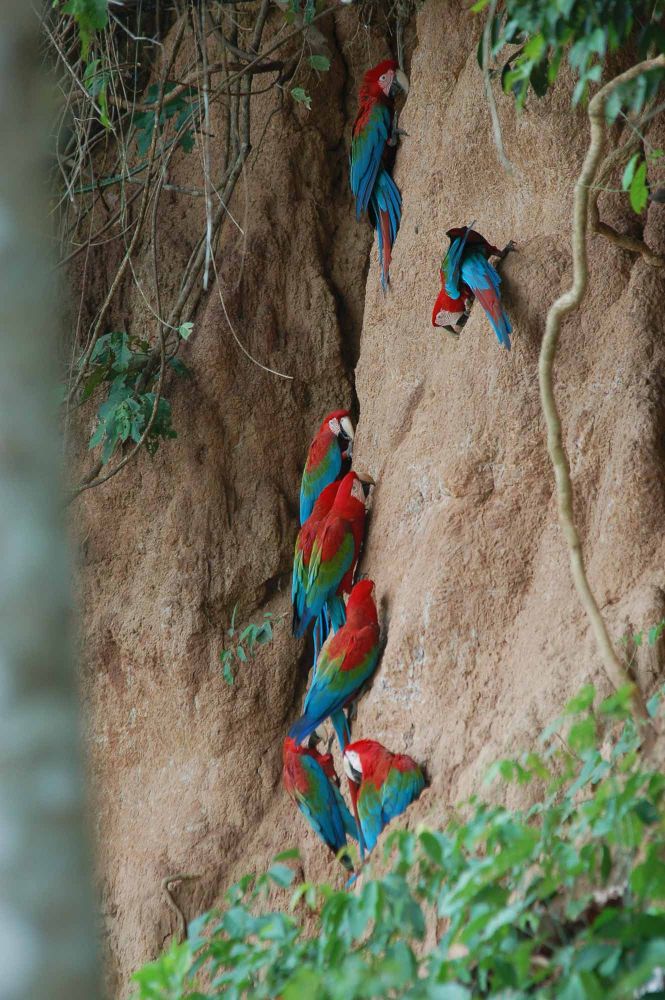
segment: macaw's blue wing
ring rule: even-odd
[[[451,298],[458,299],[461,294],[460,282],[461,284],[461,273],[462,257],[467,241],[470,230],[468,227],[462,237],[455,237],[452,241],[442,265],[442,269],[445,276],[445,290]]]
[[[378,102],[360,116],[355,125],[351,146],[350,161],[350,186],[356,201],[356,213],[358,220],[362,213],[368,210],[370,200],[381,165],[382,158],[391,127],[391,112],[385,104]]]
[[[346,846],[346,838],[347,828],[352,827],[352,818],[336,786],[329,780],[319,763],[313,757],[302,757],[302,767],[307,776],[308,788],[305,794],[296,788],[295,793],[298,806],[312,828],[331,850],[336,853]]]
[[[393,767],[389,772],[381,790],[382,813],[385,826],[393,819],[402,814],[414,800],[418,798],[425,786],[424,777],[420,769],[415,768],[407,771],[401,771]]]
[[[343,796],[339,789],[335,784],[331,782],[331,786],[343,823],[347,836],[357,841],[359,837],[357,825],[355,819],[348,808]]]
[[[364,844],[368,853],[372,851],[384,827],[383,812],[380,792],[370,780],[362,784],[358,794],[357,807]]]
[[[495,269],[481,252],[471,251],[466,255],[461,268],[462,280],[472,291],[484,310],[501,345],[509,351],[511,346],[510,337],[513,328],[501,301],[500,294],[501,278]]]

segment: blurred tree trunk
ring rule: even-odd
[[[99,995],[95,971],[96,948],[89,861],[84,826],[84,788],[80,749],[77,695],[71,641],[71,599],[60,481],[61,443],[58,432],[57,381],[58,306],[51,271],[46,174],[53,91],[42,77],[38,47],[38,15],[27,0],[0,0],[0,134],[3,140],[0,161],[0,999],[5,1000],[94,1000]]]

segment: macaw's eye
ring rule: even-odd
[[[386,78],[386,74],[382,74],[380,78],[379,77],[380,82],[385,82]]]

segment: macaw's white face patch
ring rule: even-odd
[[[339,436],[341,428],[339,420],[336,418],[332,418],[328,423],[329,428],[335,436]]]
[[[464,313],[462,312],[449,312],[442,309],[436,314],[435,321],[435,325],[438,327],[455,327]]]
[[[346,776],[353,781],[357,781],[359,777],[362,777],[362,767],[359,755],[354,751],[349,751],[347,750],[344,755],[344,768]]]
[[[351,496],[360,501],[364,503],[365,501],[365,496],[362,483],[359,479],[355,479],[352,486],[351,492]]]

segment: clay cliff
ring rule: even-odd
[[[387,296],[379,286],[376,248],[369,227],[356,223],[347,185],[346,158],[356,90],[362,70],[388,53],[386,39],[360,26],[353,10],[338,14],[328,33],[333,69],[313,91],[313,111],[267,99],[253,127],[265,135],[236,196],[244,235],[227,225],[218,254],[224,301],[241,341],[263,362],[294,377],[289,381],[267,374],[239,353],[214,288],[202,301],[184,358],[195,379],[170,388],[178,437],[97,490],[83,494],[72,509],[80,547],[81,644],[110,995],[125,997],[130,971],[157,952],[178,926],[160,888],[163,877],[183,873],[201,876],[176,890],[183,911],[190,917],[218,901],[228,882],[297,843],[307,878],[337,878],[329,858],[285,798],[280,785],[281,741],[303,698],[309,651],[289,636],[289,582],[300,470],[309,439],[326,410],[350,403],[359,415],[355,459],[376,479],[362,570],[376,581],[386,651],[372,686],[360,703],[353,731],[411,754],[425,765],[432,785],[407,820],[434,819],[477,786],[492,758],[529,743],[584,681],[606,682],[573,588],[557,518],[538,397],[537,359],[547,306],[569,280],[571,190],[588,141],[584,114],[571,112],[567,81],[517,116],[510,98],[497,95],[504,140],[518,172],[510,177],[497,162],[476,54],[479,24],[453,0],[428,0],[410,27],[410,94],[399,124],[406,130],[394,173],[405,200]],[[583,310],[564,325],[556,382],[590,578],[615,638],[665,616],[663,405],[665,275],[597,237],[591,245],[592,281]],[[513,351],[501,352],[478,306],[457,342],[429,325],[446,228],[472,221],[495,245],[514,239],[518,249],[502,265],[506,301],[514,326]],[[276,614],[275,640],[240,670],[232,688],[221,677],[219,655],[235,604],[239,624]],[[164,270],[201,223],[175,199],[160,221]],[[637,657],[633,666],[646,690],[662,678],[662,663],[652,650]],[[620,198],[609,195],[600,200],[604,216],[620,229],[637,225]],[[653,249],[665,250],[665,212],[653,205],[644,232]],[[137,295],[128,292],[117,313],[139,327],[149,321]],[[81,426],[81,468],[91,416]],[[96,260],[102,288],[105,261]]]

